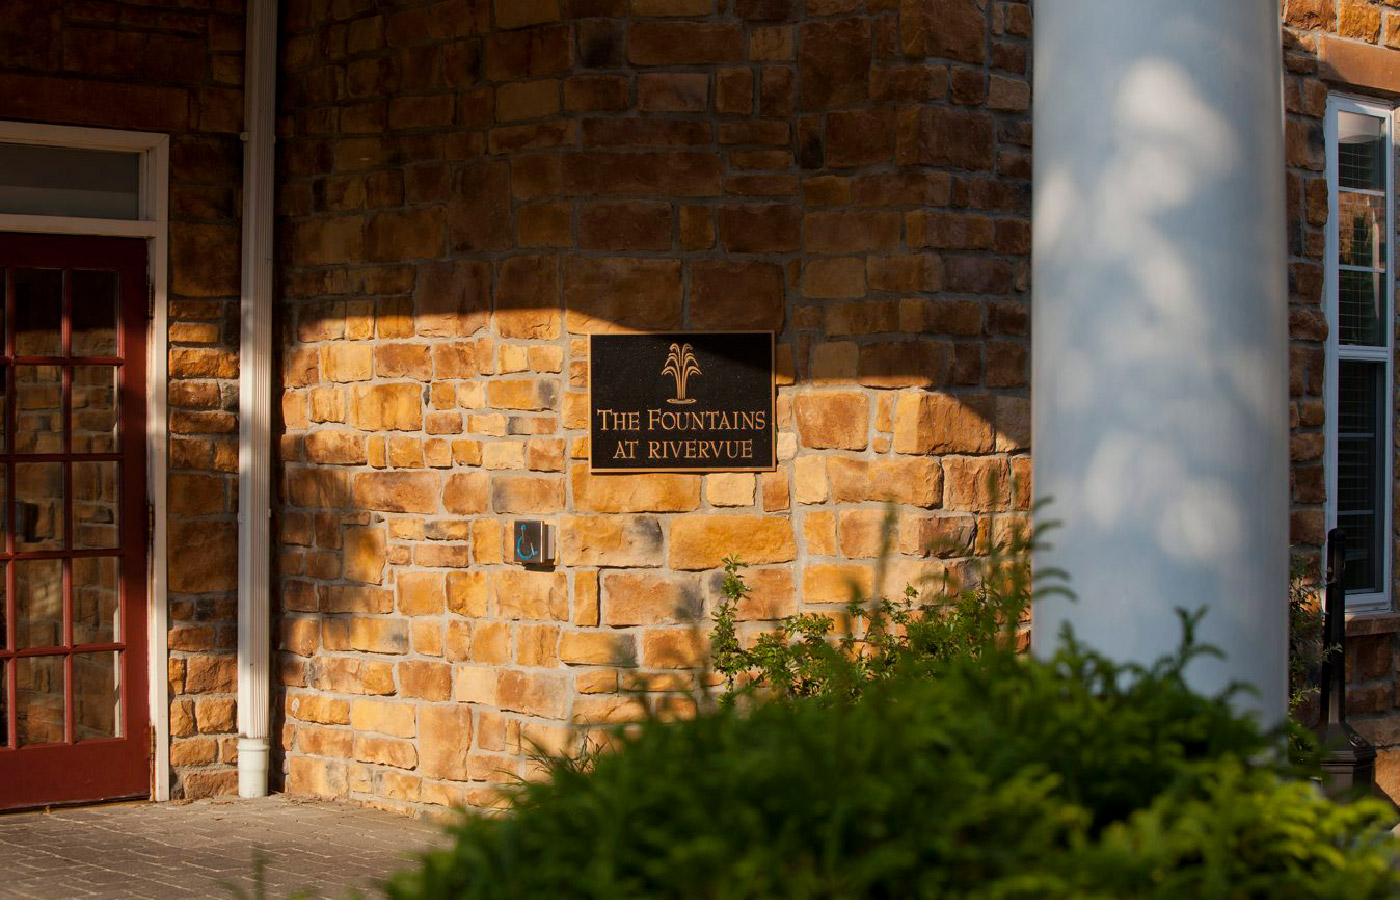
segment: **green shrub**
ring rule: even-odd
[[[868,684],[893,677],[934,674],[941,664],[954,658],[972,658],[1017,645],[1028,619],[1033,585],[1029,557],[1037,535],[1012,526],[1003,545],[996,544],[971,564],[966,585],[956,585],[948,578],[905,587],[897,601],[884,598],[885,572],[892,522],[888,517],[882,532],[883,549],[876,567],[874,597],[865,597],[853,583],[839,622],[835,616],[810,613],[788,616],[747,643],[739,630],[738,607],[751,592],[741,572],[747,565],[735,557],[725,558],[725,576],[710,638],[715,670],[726,678],[726,698],[761,692],[765,697],[847,699],[857,696]],[[1064,590],[1056,571],[1037,572],[1038,596]]]
[[[940,659],[937,679],[899,674],[869,681],[852,701],[835,697],[724,707],[678,723],[647,722],[589,765],[561,762],[547,780],[523,786],[512,813],[496,818],[466,819],[455,828],[456,843],[390,885],[394,900],[567,900],[817,900],[821,898],[1021,898],[1351,900],[1393,897],[1399,884],[1381,807],[1370,802],[1335,806],[1281,762],[1281,739],[1234,712],[1230,694],[1207,698],[1188,689],[1182,671],[1203,650],[1190,642],[1195,619],[1184,617],[1188,637],[1180,654],[1149,668],[1119,665],[1067,639],[1053,660],[1030,660],[1005,647]]]
[[[1307,725],[1316,717],[1316,700],[1319,690],[1320,668],[1325,654],[1323,629],[1324,621],[1322,590],[1315,577],[1309,575],[1304,560],[1294,556],[1290,573],[1289,618],[1290,647],[1289,652],[1289,706],[1291,715],[1302,718]]]

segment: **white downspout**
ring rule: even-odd
[[[272,266],[277,0],[248,0],[245,58],[245,109],[241,305],[239,410],[238,699],[238,751],[239,795],[247,799],[268,795],[270,692],[270,544],[272,368]]]

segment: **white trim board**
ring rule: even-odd
[[[148,562],[148,670],[150,719],[153,736],[152,800],[169,801],[171,772],[169,759],[168,636],[167,526],[165,519],[168,459],[168,419],[167,398],[169,245],[168,230],[169,138],[166,134],[69,127],[0,121],[0,143],[34,144],[79,149],[136,152],[143,154],[140,191],[140,219],[131,220],[100,219],[0,214],[0,232],[16,232],[134,237],[148,239],[148,276],[154,300],[147,338],[147,500],[155,511]]]

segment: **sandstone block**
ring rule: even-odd
[[[800,395],[794,404],[798,430],[804,446],[816,449],[864,450],[868,444],[869,400],[865,395],[857,393],[822,393]]]
[[[557,512],[565,506],[565,484],[562,477],[522,475],[518,476],[497,476],[491,484],[492,508],[496,513],[530,514],[545,514]]]
[[[286,705],[290,716],[301,721],[323,724],[348,724],[350,720],[350,704],[344,700],[329,698],[314,694],[292,694],[287,697]]]
[[[568,665],[636,666],[636,649],[634,637],[630,634],[602,631],[567,631],[562,634],[559,650],[559,659]],[[616,685],[616,674],[612,673],[612,683]]]
[[[718,214],[718,230],[720,241],[728,251],[741,253],[781,253],[801,249],[802,240],[801,211],[797,206],[786,204],[722,206]]]
[[[496,706],[496,690],[497,674],[494,669],[483,666],[459,666],[453,670],[453,700],[460,703],[475,703]]]
[[[661,527],[653,516],[565,516],[561,518],[559,530],[559,558],[562,566],[654,567],[662,565],[663,546]]]
[[[552,255],[511,257],[500,263],[497,291],[495,320],[501,335],[508,338],[542,340],[552,340],[560,335],[560,276],[558,258]]]
[[[948,344],[937,341],[887,341],[861,345],[858,364],[858,379],[862,385],[879,389],[888,389],[904,387],[937,387],[949,383],[951,363]]]
[[[451,698],[451,665],[446,663],[423,661],[406,661],[398,664],[397,669],[400,696],[434,701],[447,700]]]
[[[608,572],[600,578],[602,621],[609,626],[668,624],[699,621],[703,608],[703,598],[698,580],[693,576],[665,576],[648,573]]]
[[[349,580],[373,584],[382,583],[387,551],[387,540],[383,530],[378,528],[348,528],[344,535],[343,555],[344,561],[343,566],[344,576]]]
[[[785,314],[785,283],[782,268],[773,263],[698,260],[691,263],[690,310],[690,326],[696,328],[782,330]]]
[[[416,707],[412,704],[398,701],[365,698],[354,700],[350,707],[350,726],[357,732],[376,732],[400,738],[411,738],[415,736]]]
[[[171,523],[170,532],[171,561],[170,566],[170,589],[180,593],[197,593],[232,590],[237,585],[237,539],[235,526],[231,523],[200,520],[176,519]]]
[[[373,369],[373,351],[370,346],[359,344],[336,344],[320,348],[320,368],[323,378],[330,381],[341,382],[366,381],[372,377]]]
[[[569,616],[567,574],[561,571],[504,570],[491,573],[491,582],[497,616],[514,620],[567,621]]]
[[[874,590],[874,569],[867,565],[849,564],[819,564],[808,566],[803,572],[802,599],[804,603],[817,604],[843,604],[851,602],[853,598],[863,599],[871,596]]]
[[[384,614],[393,612],[394,603],[392,591],[361,585],[321,585],[319,591],[319,606],[321,611],[329,613],[349,613]]]
[[[774,621],[798,612],[796,583],[791,567],[782,566],[770,568],[752,568],[745,570],[745,578],[753,593],[740,601],[736,610],[736,618],[740,621]],[[706,593],[712,603],[719,603],[722,574],[716,573],[707,580]]]
[[[345,693],[361,695],[389,695],[395,693],[392,665],[388,663],[344,657],[333,657],[318,660],[315,664],[317,668],[315,685],[318,689],[334,693]]]
[[[640,698],[631,696],[620,696],[612,694],[582,695],[575,700],[573,722],[580,724],[602,725],[607,724],[617,724],[639,721],[647,717],[646,703]]]
[[[1009,509],[1011,503],[1010,470],[1006,460],[1001,458],[974,458],[949,456],[943,460],[946,489],[944,506],[949,509],[983,512]]]
[[[422,428],[423,389],[421,385],[409,383],[390,383],[355,387],[351,415],[351,423],[362,430],[373,431],[393,430],[416,431]]]
[[[431,350],[427,345],[403,343],[378,344],[374,349],[374,365],[376,374],[382,378],[409,378],[422,381],[430,380],[432,368],[431,363]]]
[[[682,295],[681,263],[677,260],[615,258],[599,259],[570,257],[565,264],[564,288],[566,326],[571,333],[626,330],[662,330],[680,326]]]
[[[901,454],[951,453],[987,453],[995,449],[993,422],[994,418],[992,398],[985,395],[951,396],[946,394],[915,391],[900,393],[896,404],[894,423],[894,449]]]
[[[490,476],[483,472],[455,473],[448,477],[443,493],[442,499],[444,507],[448,512],[459,515],[470,515],[488,512],[489,504]]]
[[[413,562],[419,566],[437,568],[447,567],[454,568],[467,568],[471,562],[468,543],[431,543],[416,546],[413,550]]]
[[[924,458],[902,458],[867,460],[856,460],[844,458],[830,458],[827,467],[832,500],[839,503],[872,501],[901,503],[928,508],[938,506],[943,498],[943,472],[936,460]]]
[[[692,669],[703,665],[709,656],[709,643],[708,636],[693,629],[652,629],[645,632],[643,638],[643,664],[648,668],[675,669]]]
[[[359,508],[389,512],[428,513],[437,512],[439,507],[440,477],[433,472],[371,472],[355,475],[352,484],[352,500]]]
[[[333,465],[364,465],[367,461],[367,440],[365,436],[347,432],[320,429],[305,434],[303,444],[307,458],[311,462]]]
[[[296,794],[327,799],[336,799],[348,796],[349,790],[345,764],[337,761],[308,756],[294,755],[288,759],[287,790]]]
[[[472,721],[470,708],[454,705],[424,705],[419,708],[419,772],[427,777],[461,781],[468,778],[467,758],[472,739]]]
[[[826,470],[826,458],[818,456],[799,456],[794,463],[794,475],[796,499],[801,504],[817,504],[826,502],[829,495]]]
[[[788,562],[796,557],[796,547],[790,521],[784,517],[735,515],[677,519],[672,523],[669,562],[674,569],[704,569],[720,566],[725,556],[737,556],[749,564]]]
[[[900,44],[905,55],[913,57],[933,56],[950,58],[973,63],[983,63],[986,59],[986,40],[989,27],[985,5],[971,0],[903,0],[900,4]]]
[[[488,324],[491,310],[491,269],[489,264],[473,261],[421,263],[418,267],[418,280],[413,294],[411,324],[416,334],[426,337],[467,337]]]
[[[737,507],[750,506],[754,504],[756,477],[751,473],[718,473],[705,476],[705,489],[706,499],[712,506],[723,507]]]
[[[563,719],[567,715],[569,700],[568,684],[564,676],[550,673],[502,670],[498,672],[497,701],[501,709],[544,718]]]
[[[471,618],[478,618],[488,616],[490,591],[487,573],[481,571],[449,572],[446,579],[447,589],[446,605],[449,611],[455,614]]]
[[[226,698],[201,697],[196,699],[194,706],[194,717],[197,729],[202,734],[232,732],[236,726],[236,707],[234,699]]]
[[[516,651],[515,662],[522,666],[542,668],[555,668],[559,663],[557,648],[559,642],[560,628],[556,625],[532,623],[519,625],[516,630]]]
[[[577,694],[598,694],[615,693],[618,688],[618,672],[614,669],[588,669],[580,672],[575,678],[574,687]]]
[[[886,512],[878,509],[841,510],[838,517],[839,542],[842,555],[851,559],[880,557],[886,530]],[[890,522],[889,544],[894,544],[894,523]]]
[[[745,49],[743,28],[730,23],[683,23],[643,22],[633,24],[628,28],[627,49],[628,60],[637,65],[674,65],[742,62]]]
[[[961,557],[971,553],[978,529],[974,517],[966,515],[933,516],[918,514],[905,514],[900,516],[899,527],[898,549],[901,554],[913,556]]]
[[[594,476],[589,474],[586,463],[572,466],[570,473],[574,498],[574,508],[583,512],[620,513],[629,512],[687,512],[699,508],[701,477],[696,475],[654,474]]]
[[[408,649],[407,623],[400,619],[356,617],[349,621],[349,646],[353,649],[368,652],[387,654],[405,654]]]
[[[446,632],[443,644],[443,655],[448,661],[457,662],[468,660],[472,658],[472,626],[470,622],[455,620],[449,620],[446,624]]]
[[[400,613],[411,616],[426,615],[439,615],[443,612],[445,601],[444,577],[440,573],[422,572],[400,572],[397,577],[398,607]]]
[[[558,386],[556,381],[547,379],[495,379],[487,385],[487,394],[489,405],[494,408],[522,410],[546,410],[556,408],[558,403]]]
[[[798,56],[803,106],[808,110],[859,103],[866,98],[871,64],[870,20],[853,18],[842,20],[815,22],[802,26],[800,32],[800,48]]]
[[[671,247],[672,217],[670,204],[652,201],[598,201],[586,205],[581,214],[579,228],[579,246],[584,249],[601,250],[665,250]],[[707,83],[704,76],[700,76],[702,85]],[[657,76],[641,76],[645,79]]]
[[[477,663],[499,666],[510,663],[511,649],[511,625],[506,622],[477,622],[472,626],[471,633],[470,660]]]

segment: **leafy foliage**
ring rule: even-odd
[[[988,555],[976,561],[970,584],[958,590],[947,577],[933,584],[906,585],[897,601],[883,597],[886,553],[882,553],[876,570],[874,597],[864,597],[854,583],[841,620],[827,615],[808,613],[783,618],[774,630],[761,633],[747,647],[738,629],[738,608],[751,591],[741,574],[745,564],[735,556],[724,559],[725,573],[711,641],[715,669],[726,678],[727,697],[750,691],[785,698],[811,697],[848,698],[858,695],[868,683],[899,675],[930,674],[949,658],[972,657],[1016,645],[1030,608],[1033,587],[1028,555],[1038,535],[1012,526],[1007,543],[991,545]],[[1057,572],[1040,572],[1040,593],[1059,590]],[[887,517],[882,540],[887,552],[892,523]]]
[[[1149,667],[1120,664],[1079,644],[1067,630],[1053,659],[1031,659],[1017,652],[1033,589],[1026,554],[1033,540],[1018,533],[1004,552],[993,551],[966,586],[907,587],[898,601],[882,600],[883,562],[872,600],[855,591],[839,616],[797,615],[754,637],[740,633],[739,610],[751,594],[740,559],[728,558],[712,641],[716,669],[727,678],[727,701],[689,721],[641,723],[605,754],[553,762],[549,779],[522,785],[509,815],[463,819],[455,828],[456,842],[390,884],[391,900],[960,900],[1377,900],[1396,896],[1400,881],[1385,808],[1369,800],[1343,806],[1327,801],[1285,754],[1285,729],[1265,733],[1233,704],[1240,687],[1209,698],[1191,690],[1184,674],[1195,658],[1218,653],[1194,640],[1200,615],[1182,614],[1183,642],[1179,652]],[[1295,673],[1301,685],[1309,665],[1306,635],[1295,635]]]
[[[1290,643],[1289,662],[1289,683],[1290,713],[1300,716],[1305,705],[1319,693],[1318,681],[1320,668],[1325,654],[1323,629],[1324,619],[1320,591],[1314,578],[1308,576],[1303,561],[1295,557],[1290,575],[1289,618]]]
[[[1280,740],[1233,711],[1230,692],[1209,698],[1189,689],[1182,671],[1207,649],[1194,645],[1195,618],[1185,616],[1186,640],[1179,653],[1150,667],[1120,665],[1066,638],[1053,660],[1030,660],[1003,646],[941,659],[937,679],[899,674],[868,681],[857,698],[800,699],[721,708],[685,722],[647,722],[588,767],[561,765],[548,780],[523,786],[512,814],[457,824],[455,847],[429,855],[418,870],[399,876],[389,891],[394,900],[594,898],[601,900],[819,900],[843,898],[968,898],[1197,900],[1391,898],[1400,884],[1381,809],[1372,802],[1336,807],[1281,762]]]

